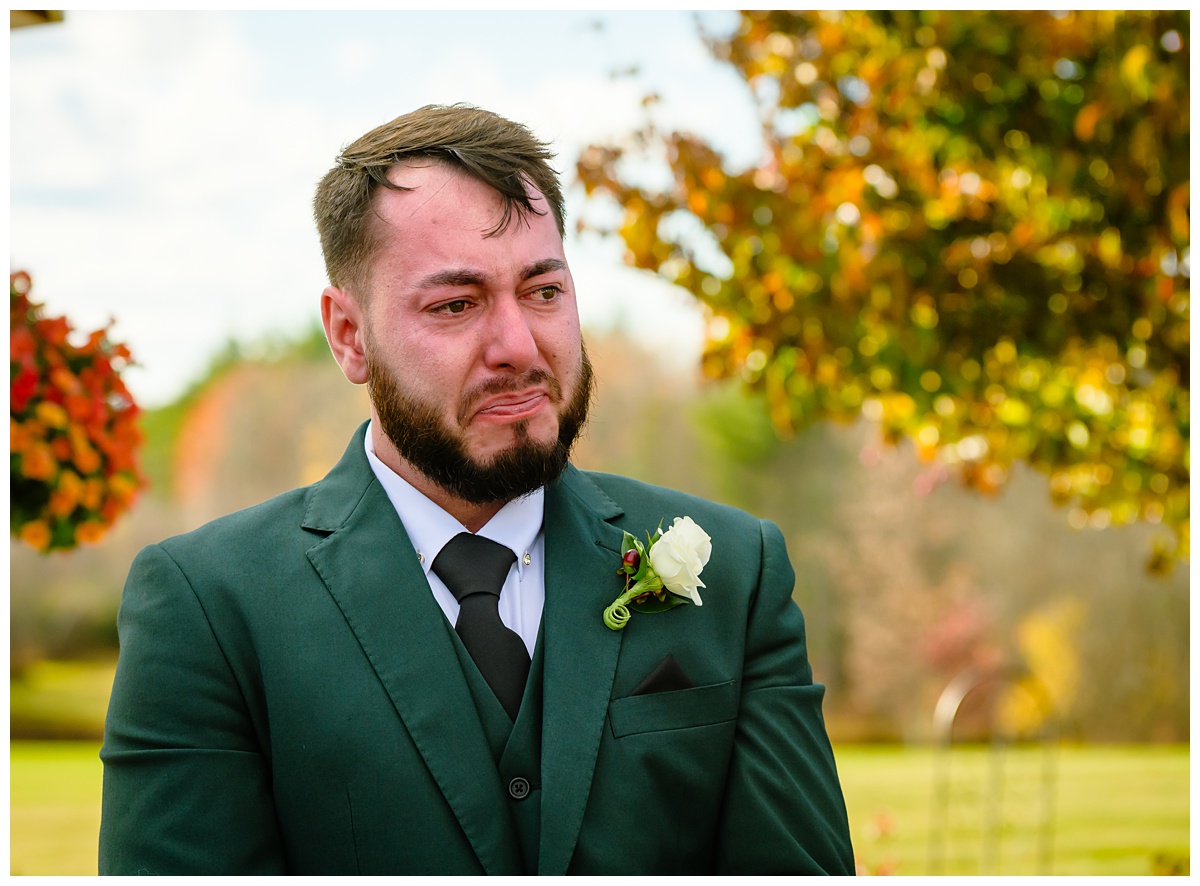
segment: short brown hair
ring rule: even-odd
[[[557,172],[549,164],[555,155],[526,127],[479,108],[460,104],[451,106],[427,105],[370,131],[345,148],[332,169],[319,182],[314,201],[314,213],[330,283],[343,288],[365,282],[367,266],[379,246],[371,221],[371,204],[378,187],[409,191],[389,181],[386,174],[395,164],[417,158],[428,158],[445,162],[495,189],[503,199],[503,216],[487,236],[503,233],[516,215],[543,214],[531,204],[526,188],[527,180],[546,198],[561,236],[565,236],[563,198]]]

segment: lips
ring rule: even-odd
[[[473,410],[474,418],[494,418],[504,420],[518,420],[531,416],[550,402],[550,394],[542,389],[532,389],[490,397],[478,404]]]
[[[460,426],[464,428],[473,420],[477,418],[513,421],[530,417],[546,405],[562,402],[562,391],[558,380],[547,371],[536,368],[521,378],[496,376],[478,385],[463,397],[456,417]]]

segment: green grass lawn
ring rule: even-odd
[[[12,741],[10,752],[10,873],[14,875],[95,875],[97,871],[96,851],[99,827],[102,768],[98,758],[99,744],[95,742],[36,742]]]
[[[1040,748],[1008,749],[998,758],[985,747],[955,748],[948,759],[929,748],[854,745],[835,747],[859,868],[870,873],[974,875],[978,874],[1133,875],[1186,872],[1189,866],[1190,813],[1189,750],[1187,746],[1110,746],[1058,747],[1048,760]],[[935,774],[949,764],[945,807],[935,805]],[[1054,824],[1048,832],[1039,826],[1043,809]],[[1047,799],[1044,772],[1048,761],[1053,774]],[[1050,837],[1049,865],[1043,863],[1042,842]],[[985,831],[999,836],[985,842]],[[944,822],[944,829],[934,830],[934,822]]]
[[[1059,748],[1055,756],[1057,776],[1053,813],[1055,825],[1050,873],[1076,875],[1138,875],[1187,871],[1189,854],[1189,749],[1185,746]],[[102,770],[96,742],[13,742],[11,746],[11,873],[17,875],[95,875]],[[850,745],[835,748],[858,860],[864,872],[918,875],[928,873],[934,766],[939,760],[931,749]],[[1036,819],[1041,758],[1036,751],[1011,751],[1005,755],[1005,783],[997,828],[1001,835],[991,873],[1037,874]],[[981,874],[980,828],[990,760],[985,748],[957,749],[951,761],[944,874]]]

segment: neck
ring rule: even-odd
[[[503,506],[504,502],[479,505],[464,501],[448,494],[438,486],[431,484],[419,475],[417,479],[402,474],[406,480],[432,501],[456,519],[471,533],[476,533],[493,518]]]
[[[490,521],[507,502],[497,502],[478,504],[460,499],[432,481],[403,458],[375,420],[371,423],[372,441],[376,456],[388,467],[413,487],[461,523],[468,531],[475,533]]]

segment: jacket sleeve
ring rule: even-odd
[[[845,806],[821,710],[824,686],[814,683],[807,657],[803,616],[791,598],[795,578],[781,533],[773,523],[762,521],[763,555],[759,584],[748,621],[741,701],[723,811],[717,835],[717,874],[785,874],[816,873],[851,875],[855,868]]]
[[[283,855],[272,801],[270,767],[254,729],[243,691],[190,581],[161,546],[151,546],[136,557],[125,586],[118,621],[121,651],[107,717],[101,758],[104,765],[102,816],[99,843],[99,874],[283,874]]]

